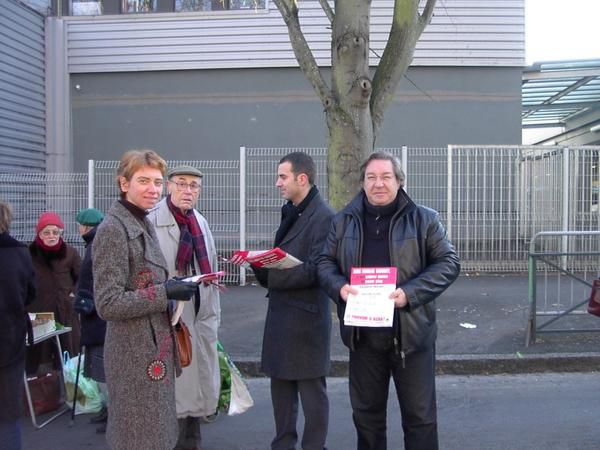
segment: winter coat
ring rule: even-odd
[[[93,277],[92,262],[92,243],[97,230],[97,225],[82,236],[86,244],[84,257],[81,266],[79,279],[75,298],[75,302],[82,300],[90,303],[92,310],[88,312],[80,312],[81,330],[81,345],[88,346],[100,346],[104,344],[106,329],[106,322],[98,316],[94,303]]]
[[[457,278],[460,270],[459,260],[453,246],[447,238],[445,230],[440,222],[438,213],[431,209],[415,204],[404,191],[399,190],[399,206],[390,223],[389,246],[391,264],[397,268],[397,287],[402,288],[408,298],[408,306],[395,309],[395,324],[396,350],[404,355],[433,345],[437,334],[434,300]],[[361,191],[334,219],[318,264],[320,282],[324,289],[336,303],[342,338],[345,345],[353,350],[359,337],[358,328],[344,325],[343,320],[346,304],[338,295],[342,286],[349,282],[351,267],[360,267],[363,241],[364,191]]]
[[[26,315],[25,306],[32,303],[35,298],[35,275],[30,255],[25,245],[12,238],[8,233],[0,233],[0,296],[0,368],[4,368],[24,358],[26,329]]]
[[[267,288],[269,302],[263,338],[262,355],[262,371],[270,377],[289,380],[311,379],[328,375],[330,364],[330,347],[331,319],[330,300],[318,284],[316,259],[323,246],[334,212],[317,194],[310,202],[279,244],[280,248],[302,261],[301,265],[285,270],[268,269],[266,282],[259,277],[259,281]]]
[[[79,354],[80,342],[80,328],[78,316],[74,309],[74,295],[80,271],[81,259],[75,248],[63,242],[61,248],[55,252],[49,252],[41,248],[34,241],[29,247],[36,275],[37,288],[35,301],[28,308],[28,312],[54,312],[55,320],[61,324],[72,328],[71,332],[60,336],[62,350],[67,351],[73,356]]]
[[[98,228],[93,244],[93,263],[94,295],[97,312],[107,323],[104,360],[109,402],[109,418],[106,437],[111,448],[115,450],[172,450],[177,440],[178,428],[176,417],[174,383],[179,364],[174,345],[173,333],[167,308],[168,304],[164,283],[167,278],[167,267],[159,247],[154,229],[146,217],[142,221],[135,217],[119,202],[115,202]]]
[[[192,360],[190,365],[182,369],[182,375],[176,379],[176,400],[178,417],[201,417],[214,414],[217,408],[220,389],[220,372],[217,349],[217,331],[220,321],[220,295],[216,286],[201,284],[199,288],[200,296],[200,306],[197,316],[195,312],[194,301],[185,302],[182,319],[188,327],[191,335],[192,349]],[[170,277],[192,275],[179,273],[175,267],[180,235],[180,229],[167,205],[165,198],[149,213],[149,218],[155,228],[160,246],[167,263]],[[195,216],[202,231],[211,269],[213,272],[218,270],[216,249],[212,234],[206,219],[194,209]],[[199,266],[195,259],[193,260],[197,271]]]

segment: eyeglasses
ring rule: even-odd
[[[181,181],[176,182],[174,181],[170,181],[173,183],[177,186],[177,190],[180,191],[185,191],[189,188],[191,192],[199,192],[201,185],[195,182],[189,183]]]
[[[55,236],[61,236],[63,232],[63,230],[59,229],[54,229],[52,230],[43,230],[41,233],[42,236],[47,237],[54,235]]]
[[[366,178],[366,183],[371,184],[375,183],[379,181],[383,182],[385,184],[392,182],[395,178],[395,176],[391,174],[385,174],[381,176],[379,176],[372,174],[367,174],[365,178]]]

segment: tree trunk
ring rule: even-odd
[[[373,123],[369,106],[372,87],[369,71],[369,34],[370,0],[335,0],[335,17],[332,28],[332,103],[326,110],[329,133],[328,152],[328,160],[329,202],[334,209],[339,210],[348,203],[356,193],[360,185],[359,172],[360,164],[373,149],[374,142]]]
[[[326,16],[332,25],[332,42],[331,47],[332,61],[332,82],[329,88],[301,30],[297,0],[273,0],[287,26],[296,59],[322,102],[326,115],[329,132],[327,165],[330,205],[339,211],[350,201],[361,186],[360,164],[374,149],[376,136],[383,121],[384,112],[392,102],[395,90],[411,61],[416,42],[431,18],[437,0],[426,0],[422,14],[418,13],[419,0],[394,0],[394,10],[389,39],[373,79],[369,70],[369,37],[371,0],[335,0],[335,13],[331,8],[327,0],[318,0]]]

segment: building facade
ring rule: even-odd
[[[90,2],[70,1],[48,6],[61,13],[46,17],[47,78],[49,101],[47,150],[49,171],[84,171],[88,159],[116,159],[128,148],[153,147],[169,159],[210,159],[237,158],[239,146],[262,147],[324,147],[328,137],[322,106],[296,62],[285,25],[275,5],[268,0],[257,1],[141,0]],[[420,146],[437,147],[452,144],[520,144],[521,71],[524,64],[524,0],[447,0],[437,2],[434,18],[419,40],[411,67],[398,88],[376,143],[378,147]],[[330,25],[317,0],[299,1],[301,25],[318,64],[327,73],[330,66]],[[393,8],[393,0],[373,0],[371,8],[370,64],[375,68],[386,44]]]
[[[2,1],[0,11],[0,172],[37,172],[46,170],[46,97],[45,74],[45,16],[22,3],[11,1]]]

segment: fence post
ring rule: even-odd
[[[528,347],[532,344],[535,344],[536,332],[537,298],[536,300],[537,292],[537,274],[536,259],[534,255],[532,255],[532,248],[535,253],[535,235],[531,242],[528,257],[528,292],[529,314],[528,322],[526,332],[525,346]]]
[[[95,190],[95,171],[94,173],[95,165],[95,160],[88,160],[88,208],[94,208]]]
[[[405,175],[404,186],[404,191],[407,192],[407,188],[408,168],[408,163],[407,146],[403,145],[401,149],[401,164]]]
[[[569,147],[564,147],[562,152],[563,160],[562,207],[562,231],[569,231],[569,172],[570,168],[569,151]],[[563,235],[561,239],[561,252],[564,254],[568,253],[568,236]],[[567,268],[567,255],[562,256],[561,266],[565,271]]]
[[[452,180],[452,153],[453,148],[452,145],[448,145],[447,150],[447,214],[446,227],[448,239],[452,238]]]
[[[246,149],[243,145],[240,149],[240,161],[239,165],[240,171],[240,189],[239,194],[240,202],[239,200],[240,216],[240,245],[239,250],[246,250],[246,180]],[[245,287],[246,281],[246,269],[241,265],[239,269],[240,281],[240,285]]]

